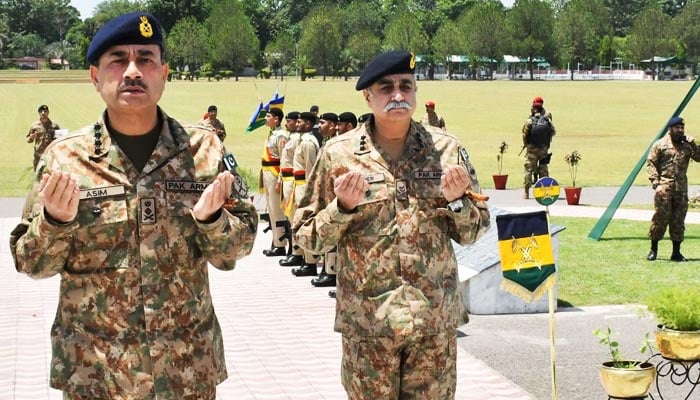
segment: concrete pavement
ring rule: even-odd
[[[270,244],[269,234],[260,234],[252,255],[242,260],[234,271],[223,272],[210,268],[210,277],[215,306],[223,329],[229,379],[219,386],[219,399],[345,399],[340,382],[340,336],[332,331],[334,301],[326,296],[327,290],[312,288],[308,278],[293,278],[288,269],[276,265],[277,260],[262,256],[261,251]],[[521,315],[473,316],[470,323],[461,327],[458,342],[458,377],[457,400],[549,399],[551,392],[549,366],[549,333],[546,313]],[[28,400],[61,399],[60,393],[48,388],[48,367],[50,359],[49,331],[56,308],[58,289],[58,278],[35,281],[14,272],[8,246],[9,233],[18,221],[24,199],[0,199],[0,355],[0,400]],[[655,320],[639,317],[636,306],[561,309],[556,315],[557,366],[559,399],[566,400],[606,399],[597,380],[597,365],[607,358],[605,349],[599,345],[591,333],[593,329],[608,326],[625,333],[619,337],[624,352],[633,355],[644,332],[653,331]],[[584,188],[581,206],[567,206],[562,199],[548,208],[553,215],[582,216],[600,216],[618,188]],[[638,206],[643,209],[620,209],[615,217],[649,221],[651,192],[648,187],[632,187],[622,207]],[[516,211],[542,208],[532,200],[522,200],[520,189],[502,191],[488,190],[491,205]],[[688,220],[700,221],[699,213],[691,213]]]

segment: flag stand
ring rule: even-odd
[[[554,312],[556,305],[556,300],[554,294],[554,289],[553,287],[548,290],[549,304],[549,315],[550,335],[551,347],[550,351],[551,367],[552,400],[557,400],[558,398],[557,394],[556,375],[556,358],[555,335],[555,323]]]

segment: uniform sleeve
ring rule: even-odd
[[[657,165],[659,154],[658,145],[654,144],[651,149],[647,158],[647,162],[646,164],[649,181],[653,184],[658,184],[660,178],[658,169]]]
[[[318,161],[312,169],[307,184],[311,187],[307,187],[304,197],[300,201],[299,206],[294,215],[292,225],[295,236],[294,243],[306,250],[318,254],[322,254],[327,252],[337,245],[340,238],[345,233],[353,219],[354,214],[341,212],[338,206],[333,189],[334,178],[331,174],[331,163],[326,151],[321,151]]]
[[[527,137],[529,133],[531,124],[532,123],[531,119],[528,118],[525,122],[521,130],[522,132],[522,139],[523,145],[527,145]]]
[[[199,230],[195,236],[195,242],[205,259],[215,267],[222,270],[230,270],[234,268],[236,261],[249,254],[252,250],[257,232],[258,216],[253,204],[243,199],[228,202],[224,206],[218,218],[210,223],[201,223],[192,216]],[[213,175],[224,170],[223,160],[224,148],[222,142],[210,131],[200,130],[198,139],[194,139],[195,155],[195,164],[200,171],[211,171],[216,173],[204,173]]]
[[[43,156],[37,168],[35,183],[27,196],[21,221],[13,230],[10,235],[10,247],[16,270],[35,279],[48,278],[62,271],[69,256],[73,233],[78,229],[78,221],[63,225],[57,225],[47,219],[42,205],[39,200],[38,193],[38,180],[42,175],[44,160]]]

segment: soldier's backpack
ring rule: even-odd
[[[547,146],[550,144],[552,136],[552,128],[551,121],[546,117],[538,114],[531,117],[532,125],[531,123],[530,131],[527,137],[527,143],[539,147]]]

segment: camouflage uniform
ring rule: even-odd
[[[293,161],[294,187],[294,197],[297,208],[301,200],[304,196],[307,188],[307,183],[306,178],[313,168],[317,158],[320,145],[315,135],[311,132],[306,132],[301,135],[299,142],[295,149]],[[318,260],[317,254],[323,254],[305,249],[304,254],[305,263],[310,264],[315,264]]]
[[[431,126],[443,129],[446,129],[445,120],[436,113],[433,113],[432,117],[430,114],[426,113],[422,119],[421,122],[424,126]]]
[[[36,169],[40,158],[44,153],[49,144],[55,140],[55,131],[60,129],[59,125],[48,119],[46,123],[43,123],[39,120],[35,121],[31,126],[26,136],[28,143],[34,143],[33,167],[35,171]],[[36,137],[32,138],[32,133],[33,131]]]
[[[685,227],[684,222],[688,208],[688,188],[687,171],[690,159],[700,162],[700,152],[695,142],[675,146],[672,141],[670,135],[666,135],[654,143],[647,158],[647,170],[650,182],[654,185],[665,186],[666,194],[656,192],[654,198],[655,210],[649,231],[649,239],[656,241],[662,240],[668,225],[671,241],[680,242],[684,240],[684,233]]]
[[[267,202],[267,207],[273,234],[273,247],[282,247],[286,245],[280,238],[284,232],[284,227],[278,223],[286,221],[284,215],[281,203],[281,193],[276,188],[280,173],[280,156],[289,137],[289,132],[278,126],[275,130],[271,130],[266,142],[262,158],[262,173],[264,192]]]
[[[200,120],[198,124],[212,129],[217,135],[222,142],[223,142],[226,136],[225,125],[218,119],[212,121],[209,117],[204,119]]]
[[[548,163],[540,163],[540,161],[547,157],[549,153],[549,145],[543,146],[536,146],[528,143],[528,137],[533,122],[532,117],[542,115],[550,120],[551,132],[552,138],[556,133],[555,128],[551,120],[551,114],[547,113],[544,110],[542,114],[536,113],[533,116],[527,119],[522,128],[522,140],[526,152],[525,156],[526,160],[524,164],[525,173],[524,174],[524,183],[525,193],[527,194],[530,187],[535,183],[533,180],[533,174],[537,174],[538,179],[542,177],[549,176]]]
[[[103,115],[96,128],[91,126],[72,136],[58,140],[51,145],[39,165],[37,180],[28,199],[27,214],[11,234],[10,244],[17,270],[36,279],[61,274],[59,305],[51,333],[52,341],[51,386],[66,393],[66,399],[214,399],[217,384],[227,378],[221,329],[214,311],[208,281],[208,263],[221,270],[232,270],[240,258],[250,253],[256,235],[257,215],[252,204],[242,201],[226,206],[214,222],[197,222],[191,211],[207,184],[223,170],[223,145],[209,130],[183,127],[159,110],[163,125],[158,143],[142,172],[137,171],[107,132]],[[76,221],[58,225],[47,218],[37,195],[38,182],[43,173],[68,170],[77,176],[81,194]],[[95,139],[100,131],[101,144]]]
[[[464,206],[458,213],[449,210],[441,189],[440,180],[443,168],[458,163],[460,146],[455,137],[435,128],[426,128],[412,121],[401,160],[392,161],[372,143],[374,123],[363,124],[357,129],[332,139],[325,145],[309,179],[310,188],[301,201],[293,223],[298,245],[316,253],[322,253],[337,245],[337,303],[334,329],[342,334],[344,347],[342,370],[343,384],[351,399],[397,399],[397,393],[387,392],[387,386],[401,373],[403,390],[413,391],[421,399],[447,400],[454,397],[456,369],[455,337],[457,327],[468,319],[462,300],[452,240],[465,244],[474,242],[489,227],[489,212],[485,203],[464,199]],[[334,179],[349,171],[361,171],[370,185],[365,201],[350,213],[340,211],[334,192]],[[403,348],[410,354],[409,359],[399,360],[388,353],[373,354],[371,349],[392,349]],[[472,181],[471,190],[480,192],[474,167],[467,161]],[[439,380],[439,387],[423,387],[421,381]]]

